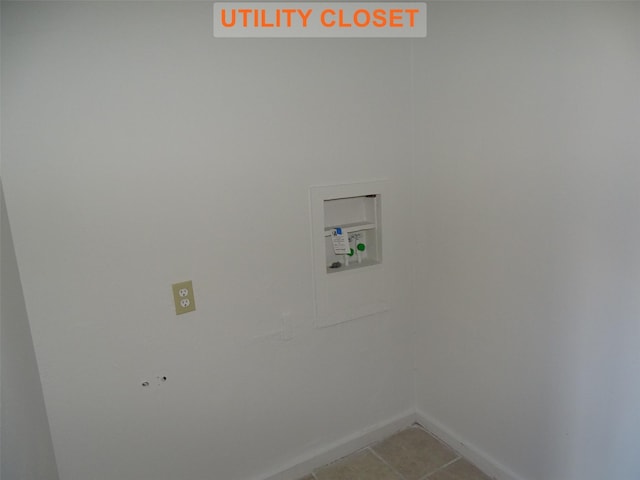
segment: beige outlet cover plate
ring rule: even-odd
[[[179,315],[193,311],[196,309],[192,281],[186,281],[178,283],[172,285],[176,315]]]

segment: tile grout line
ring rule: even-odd
[[[398,480],[409,480],[403,474],[392,465],[380,454],[373,449],[382,442],[378,441],[361,448],[335,461],[313,470],[309,473],[307,478],[310,480],[320,480],[316,472],[330,465],[341,461],[356,454],[368,452],[376,459],[389,468],[393,474],[397,476]],[[439,438],[417,423],[408,428],[416,427],[423,432],[434,438],[439,443],[449,448],[455,456],[453,459],[436,468],[417,478],[416,480],[428,480],[432,477],[440,472],[444,471],[453,464],[461,460],[466,460],[466,458],[460,454]]]
[[[332,465],[340,463],[348,458],[358,454],[367,452],[370,448],[371,445],[379,443],[378,441],[361,448],[354,451],[338,459],[323,465],[317,468],[312,470],[307,476],[311,476],[315,480],[319,480],[316,474],[317,471],[322,470]],[[401,480],[405,480],[403,477]]]
[[[428,480],[428,478],[436,473],[445,469],[457,461],[464,458],[464,457],[455,450],[446,442],[441,439],[428,430],[422,425],[420,423],[416,423],[419,429],[426,433],[435,439],[441,444],[449,448],[457,456],[452,460],[419,478],[418,480]]]
[[[439,467],[432,471],[419,478],[418,480],[428,480],[429,477],[439,472],[444,470],[451,465],[461,459],[462,459],[462,457],[456,453],[457,457],[452,460]]]
[[[406,478],[382,457],[374,451],[372,447],[370,446],[369,445],[368,449],[372,454],[386,465],[402,480],[406,480]]]

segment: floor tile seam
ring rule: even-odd
[[[456,453],[456,457],[450,461],[439,467],[419,478],[418,480],[428,480],[428,478],[445,469],[451,465],[461,459],[464,458]]]
[[[310,474],[314,477],[315,480],[319,480],[318,479],[316,472],[323,470],[329,467],[334,466],[342,462],[351,457],[353,457],[363,453],[370,449],[368,445],[367,445],[349,453],[339,458],[328,463],[322,465],[312,470]]]
[[[384,463],[387,466],[402,480],[407,480],[398,470],[391,465],[380,455],[370,446],[371,447],[367,447],[370,452],[378,459]]]

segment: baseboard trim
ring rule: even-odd
[[[506,467],[469,442],[465,441],[462,437],[433,418],[418,410],[415,415],[415,420],[427,430],[452,448],[475,465],[486,474],[497,480],[525,480],[524,478],[516,474]]]
[[[369,445],[385,438],[398,431],[410,426],[417,421],[415,410],[410,410],[402,414],[338,440],[295,459],[285,466],[270,474],[254,478],[253,480],[297,480],[317,468],[337,460]]]
[[[293,460],[286,465],[269,474],[255,477],[251,480],[296,480],[308,474],[315,469],[339,459],[376,442],[380,441],[396,432],[417,423],[448,445],[488,475],[496,480],[526,480],[488,455],[483,451],[465,440],[458,434],[430,416],[421,411],[410,410],[385,421],[323,446]]]

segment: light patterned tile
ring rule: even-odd
[[[394,473],[392,469],[368,450],[364,450],[314,472],[315,475],[318,480],[403,480]]]
[[[429,476],[429,480],[492,480],[487,476],[476,467],[469,462],[461,458],[433,475]]]
[[[408,480],[417,480],[457,458],[457,454],[452,450],[419,427],[412,427],[396,434],[371,448],[382,458]]]

